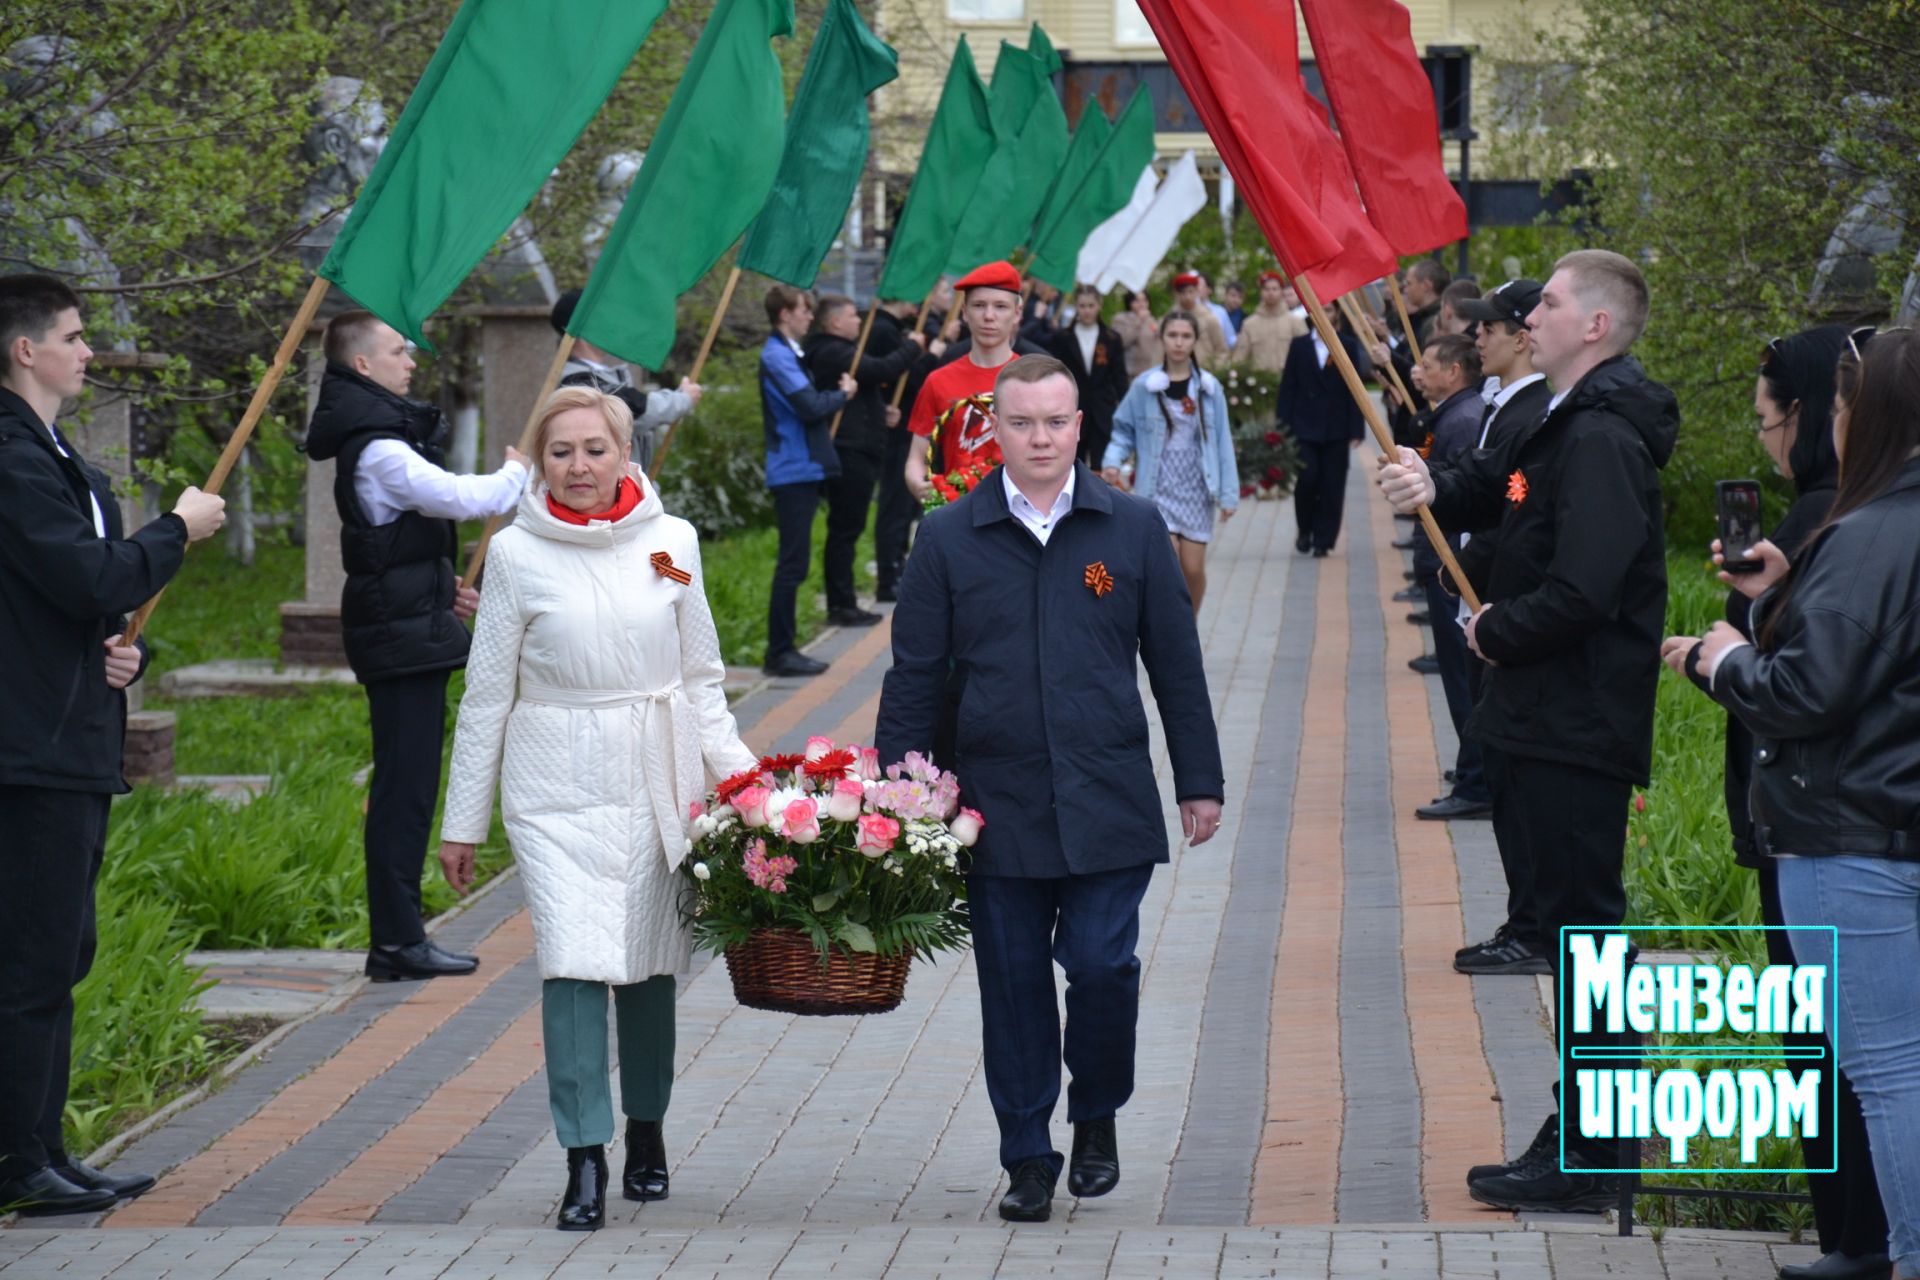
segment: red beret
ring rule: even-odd
[[[1003,260],[982,265],[955,282],[954,289],[963,291],[981,288],[991,288],[1019,294],[1023,288],[1020,275],[1009,262]]]
[[[1288,283],[1286,276],[1281,272],[1274,270],[1262,271],[1259,278],[1262,283],[1268,280],[1273,280],[1282,284]]]
[[[1200,278],[1196,272],[1182,272],[1174,276],[1171,283],[1173,288],[1177,289],[1192,286],[1198,286]]]

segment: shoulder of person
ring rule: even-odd
[[[671,543],[674,548],[698,550],[699,542],[698,532],[694,525],[684,518],[663,511],[654,517],[647,534],[650,541],[657,543]]]

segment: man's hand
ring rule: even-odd
[[[948,347],[948,342],[943,338],[937,337],[928,345],[928,350],[936,358],[943,357]]]
[[[1210,840],[1218,829],[1222,807],[1221,802],[1211,799],[1196,799],[1179,802],[1183,833],[1189,845],[1196,846]]]
[[[890,429],[898,426],[902,418],[902,414],[899,406],[890,403],[885,406],[884,415],[885,426]]]
[[[507,446],[504,451],[504,461],[518,463],[531,471],[531,463],[527,456],[512,446]]]
[[[838,388],[846,397],[851,398],[857,393],[858,385],[850,371],[841,375],[838,384]]]
[[[1123,479],[1121,470],[1116,467],[1106,467],[1100,472],[1101,478],[1111,486],[1118,490],[1125,491],[1127,487]]]
[[[1473,653],[1491,666],[1499,666],[1498,662],[1488,657],[1481,649],[1478,642],[1477,629],[1481,619],[1492,606],[1484,605],[1467,620],[1465,628],[1465,638],[1469,648]]]
[[[189,543],[196,542],[209,537],[223,526],[225,501],[222,496],[206,493],[196,486],[189,486],[182,492],[172,512],[186,524]]]
[[[137,647],[123,644],[124,632],[110,637],[103,642],[105,650],[105,678],[109,687],[117,690],[126,688],[138,676],[140,664],[140,653]]]
[[[474,881],[475,844],[443,841],[438,855],[447,883],[458,896],[465,896]]]
[[[679,392],[687,397],[690,403],[690,408],[697,406],[704,392],[702,384],[696,383],[689,377],[684,377],[678,388]]]
[[[472,619],[477,611],[481,595],[477,589],[457,586],[452,607],[455,617],[464,622]]]
[[[1390,350],[1384,342],[1375,342],[1368,347],[1369,356],[1376,367],[1384,367],[1390,364]]]
[[[1384,495],[1396,511],[1402,514],[1411,514],[1421,506],[1431,503],[1435,493],[1435,487],[1426,463],[1414,450],[1402,446],[1397,449],[1397,460],[1382,458],[1378,483]]]
[[[924,442],[917,442],[911,448],[904,472],[905,483],[917,499],[924,501],[932,492]]]
[[[906,336],[907,341],[919,347],[922,352],[926,351],[929,345],[927,335],[918,329],[908,332]]]

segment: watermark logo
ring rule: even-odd
[[[1625,926],[1605,931],[1562,928],[1557,1021],[1563,1067],[1574,1079],[1561,1078],[1563,1170],[1569,1118],[1574,1134],[1600,1141],[1663,1139],[1672,1163],[1661,1171],[1709,1174],[1798,1171],[1758,1167],[1763,1138],[1816,1137],[1837,1125],[1837,1089],[1827,1116],[1818,1105],[1822,1083],[1831,1080],[1837,930],[1830,926],[1751,926],[1747,930],[1782,933],[1797,940],[1796,955],[1824,958],[1817,964],[1723,965],[1691,957],[1674,962],[1630,963],[1629,934],[1650,929]],[[1738,1139],[1738,1166],[1687,1164],[1708,1139]],[[1781,1035],[1826,1036],[1822,1044],[1782,1046]],[[1661,927],[1659,933],[1726,933],[1734,929]],[[1581,1172],[1632,1172],[1630,1168],[1596,1169],[1582,1164]]]

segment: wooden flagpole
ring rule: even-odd
[[[1333,360],[1362,412],[1382,453],[1389,459],[1398,459],[1397,448],[1373,401],[1366,391],[1354,366],[1306,275],[1295,278],[1296,288]],[[1459,595],[1474,613],[1482,607],[1428,506],[1422,504],[1416,512],[1431,544],[1459,590]]]
[[[1349,293],[1336,300],[1351,327],[1357,336],[1369,329],[1361,312],[1361,304]],[[1390,359],[1385,368],[1386,377],[1390,379],[1408,410],[1412,411],[1414,404],[1413,397]]]
[[[690,381],[698,383],[716,340],[743,270],[735,264],[730,270],[712,320],[697,354],[692,370],[687,376]],[[670,424],[654,456],[648,475],[650,481],[658,476],[678,424],[677,420]]]
[[[518,445],[519,452],[527,456],[526,464],[531,474],[529,484],[539,477],[539,460],[533,456],[535,430],[545,402],[557,387],[576,340],[573,334],[563,334],[529,414]],[[459,585],[463,588],[471,588],[477,579],[491,540],[501,524],[502,516],[489,517]]]
[[[1422,354],[1406,307],[1402,291],[1396,276],[1389,275],[1387,279],[1391,295],[1403,327],[1403,335],[1416,364],[1422,359]]]
[[[218,494],[253,433],[294,354],[308,330],[330,288],[330,281],[316,276],[282,339],[273,361],[257,387],[241,420],[223,450],[203,488],[206,493]],[[134,613],[124,633],[122,644],[132,646],[143,631],[164,593],[164,588]]]
[[[848,372],[857,377],[858,367],[866,349],[879,307],[879,300],[876,296],[871,302],[857,342]],[[835,414],[830,425],[829,433],[830,439],[835,439],[845,411],[845,404]]]

